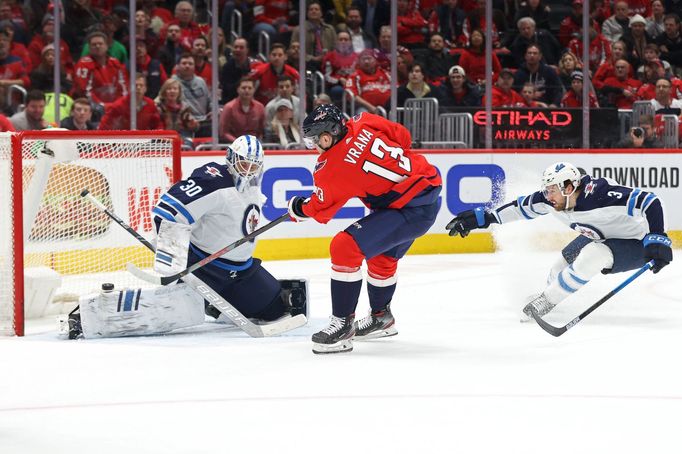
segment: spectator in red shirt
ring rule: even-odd
[[[459,64],[466,72],[470,81],[479,85],[484,85],[486,78],[485,55],[485,36],[481,30],[476,29],[471,32],[468,47],[462,50],[459,61]],[[496,76],[501,70],[501,65],[495,53],[492,53],[492,62],[493,72]]]
[[[253,18],[254,24],[250,36],[250,40],[254,49],[261,32],[265,31],[270,38],[271,42],[278,42],[282,41],[282,36],[289,32],[290,28],[288,24],[290,9],[290,2],[287,0],[256,0],[253,3]]]
[[[385,106],[390,98],[391,84],[390,77],[383,69],[379,68],[376,59],[374,50],[367,49],[360,53],[356,70],[347,81],[346,88],[351,90],[355,95],[356,113],[367,111],[374,114],[378,113],[376,108]]]
[[[136,65],[137,71],[145,76],[147,84],[147,91],[146,96],[152,98],[156,98],[162,85],[168,78],[168,76],[163,66],[158,59],[152,58],[147,52],[147,41],[142,38],[138,38],[136,42]]]
[[[512,71],[506,67],[500,70],[496,85],[492,87],[492,107],[519,107],[525,105],[524,99],[512,88],[514,81],[514,76]],[[485,105],[485,95],[482,101],[482,105]]]
[[[600,90],[603,86],[606,79],[610,77],[615,77],[615,67],[614,69],[615,62],[621,59],[626,59],[627,47],[623,41],[618,41],[612,45],[612,53],[611,58],[600,65],[595,74],[592,80],[592,83],[596,90]],[[631,67],[629,77],[633,75]]]
[[[325,55],[322,61],[322,69],[328,89],[332,99],[336,102],[340,102],[344,91],[346,82],[348,78],[355,70],[357,55],[354,51],[349,32],[342,31],[337,34],[337,41],[335,49]]]
[[[146,80],[144,75],[137,73],[135,80],[136,110],[137,130],[154,130],[163,129],[163,124],[158,111],[152,99],[145,96],[147,89]],[[131,126],[130,101],[130,96],[128,95],[118,99],[107,108],[103,117],[99,125],[99,130],[129,130]]]
[[[191,53],[195,61],[195,71],[196,75],[203,78],[210,90],[212,82],[212,66],[207,57],[208,41],[205,36],[200,36],[193,39]]]
[[[15,131],[15,129],[10,120],[5,115],[1,114],[0,114],[0,132],[11,132]]]
[[[231,143],[238,137],[245,134],[253,135],[262,140],[265,128],[265,109],[263,104],[254,99],[254,95],[255,87],[253,81],[247,78],[243,78],[240,82],[237,89],[238,97],[228,103],[224,107],[220,117],[220,139]]]
[[[150,24],[157,33],[164,25],[166,25],[173,20],[173,16],[170,10],[169,10],[164,7],[159,6],[155,0],[142,0],[142,8],[150,19]],[[159,1],[158,3],[166,4],[163,2]]]
[[[165,129],[178,131],[185,141],[191,143],[189,141],[194,135],[194,133],[200,126],[193,115],[191,107],[184,100],[182,86],[179,80],[174,78],[169,78],[161,87],[158,97],[155,101],[158,110],[164,125]]]
[[[54,43],[54,19],[52,15],[48,14],[42,19],[42,33],[34,36],[31,41],[28,47],[28,51],[31,62],[30,67],[32,68],[40,65],[42,51],[46,45]],[[67,73],[73,73],[74,67],[74,62],[68,46],[64,39],[60,39],[60,60]]]
[[[11,43],[10,38],[6,30],[0,30],[0,87],[6,87],[12,85],[19,85],[25,87],[30,87],[30,81],[23,62],[17,57],[10,54],[10,47]]]
[[[264,105],[266,104],[277,95],[277,84],[280,75],[288,75],[295,81],[299,81],[299,74],[297,70],[291,66],[285,63],[286,57],[284,44],[276,43],[270,47],[269,63],[261,65],[255,68],[249,76],[249,78],[255,81],[256,92],[255,99]]]
[[[566,92],[562,98],[560,106],[567,108],[582,107],[583,95],[583,73],[580,71],[574,71],[571,76],[572,80],[571,89]],[[589,101],[589,108],[598,108],[599,106],[596,96],[591,91],[588,93]]]
[[[611,56],[611,43],[593,27],[589,30],[589,37],[590,41],[589,46],[589,67],[592,72],[596,71],[602,63],[610,60]],[[579,27],[578,36],[570,41],[567,47],[569,51],[582,58],[583,52],[582,27]]]
[[[570,41],[577,36],[577,35],[582,28],[582,20],[583,0],[572,0],[572,14],[569,15],[561,22],[558,37],[562,46],[567,46]],[[601,32],[601,28],[596,21],[592,20],[593,26],[597,31]]]
[[[10,39],[10,54],[17,57],[22,60],[28,73],[31,69],[31,61],[26,46],[19,42],[15,41],[15,30],[11,21],[6,20],[2,20],[0,23],[0,29],[6,32]]]
[[[113,102],[120,98],[128,95],[128,74],[126,68],[116,59],[108,55],[107,35],[99,31],[95,31],[89,35],[87,40],[90,47],[90,54],[80,59],[75,68],[73,97],[87,97],[96,103],[105,105]]]
[[[642,83],[635,79],[629,78],[630,65],[626,60],[622,59],[615,62],[615,77],[610,77],[605,80],[601,90],[601,94],[607,97],[610,105],[622,109],[631,109],[634,101],[638,100],[637,95],[637,90],[641,87]]]
[[[194,39],[200,36],[208,34],[209,29],[207,25],[200,25],[194,21],[194,9],[191,3],[183,0],[178,2],[175,7],[175,17],[161,32],[162,39],[165,40],[166,34],[166,30],[171,24],[175,24],[179,26],[181,31],[179,41],[181,46],[187,51],[191,51]]]
[[[29,32],[23,13],[22,7],[12,0],[2,0],[0,3],[0,21],[8,21],[12,27],[12,31],[14,40],[23,44],[28,44]]]
[[[397,0],[397,25],[398,41],[409,49],[422,48],[426,48],[426,36],[428,32],[428,23],[417,9],[416,4],[411,4],[409,0]]]

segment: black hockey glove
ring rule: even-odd
[[[292,221],[297,222],[303,222],[309,218],[303,211],[302,205],[310,199],[302,197],[296,196],[290,199],[288,203],[288,214]]]
[[[473,210],[468,210],[461,212],[447,224],[446,228],[449,232],[449,236],[455,236],[458,234],[463,238],[467,236],[470,232],[472,230],[480,228],[487,228],[492,223],[497,223],[498,221],[492,213],[486,211],[482,206]]]
[[[653,273],[657,273],[664,267],[670,263],[673,259],[671,246],[673,241],[664,234],[649,233],[643,240],[644,250],[644,257],[648,260],[653,260],[654,264],[652,268]]]

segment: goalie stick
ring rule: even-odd
[[[560,327],[556,327],[543,320],[535,309],[531,309],[532,316],[541,328],[550,334],[556,337],[560,336],[579,322],[621,290],[649,269],[651,269],[654,263],[653,260],[648,262],[628,278],[587,309],[564,326]]]
[[[285,214],[238,240],[219,250],[197,262],[184,270],[169,276],[158,276],[141,270],[133,264],[127,264],[127,270],[140,279],[158,285],[167,285],[185,276],[202,267],[230,251],[251,240],[280,223],[289,218],[289,214]]]
[[[280,334],[301,327],[307,323],[306,315],[302,314],[265,324],[256,324],[244,316],[216,292],[197,277],[193,275],[186,275],[183,280],[186,284],[208,301],[227,317],[238,327],[252,337],[267,337]],[[155,252],[154,246],[121,219],[98,200],[90,194],[88,189],[84,189],[81,193],[82,197],[86,198],[115,222],[151,251]]]

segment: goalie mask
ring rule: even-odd
[[[546,199],[551,192],[558,192],[567,199],[566,207],[568,207],[568,198],[577,190],[580,185],[581,179],[580,171],[573,165],[567,162],[558,162],[550,166],[543,172],[542,181],[542,192]],[[571,184],[573,188],[570,192],[566,193],[566,188],[567,184]]]
[[[254,180],[257,182],[261,175],[263,167],[264,154],[262,146],[260,142],[255,136],[247,135],[239,136],[227,149],[226,160],[227,169],[234,180],[235,187],[239,192],[243,192],[246,187]]]
[[[346,135],[348,130],[345,124],[345,119],[340,109],[332,104],[318,105],[304,120],[302,127],[303,133],[303,141],[308,149],[313,149],[318,148],[321,152],[326,151],[333,146]],[[330,147],[323,149],[319,147],[320,135],[327,132],[332,138],[332,143]]]

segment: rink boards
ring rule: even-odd
[[[447,237],[444,227],[456,213],[482,205],[496,205],[533,192],[539,188],[540,175],[545,168],[557,161],[569,161],[592,175],[613,178],[621,184],[638,187],[656,193],[666,203],[666,227],[679,248],[682,237],[682,212],[675,209],[678,200],[682,200],[680,189],[680,168],[682,153],[678,150],[661,150],[641,152],[633,150],[592,150],[588,153],[570,150],[496,150],[492,152],[481,150],[429,150],[424,152],[430,162],[437,166],[443,178],[440,210],[436,222],[427,235],[417,241],[410,253],[493,252],[496,245],[490,231],[471,235],[464,240]],[[287,259],[321,257],[328,256],[328,245],[332,236],[369,212],[358,200],[351,200],[326,226],[312,221],[301,223],[283,223],[263,235],[255,254],[265,259]],[[262,189],[268,200],[264,206],[262,216],[269,221],[285,213],[287,200],[296,195],[309,195],[313,188],[312,170],[317,160],[317,154],[309,151],[268,151]],[[187,176],[195,168],[209,161],[222,162],[224,154],[220,152],[184,153],[182,160],[183,175]],[[529,222],[542,225],[541,229],[537,225],[529,226],[534,235],[557,236],[560,240],[571,235],[566,227],[553,219]]]

